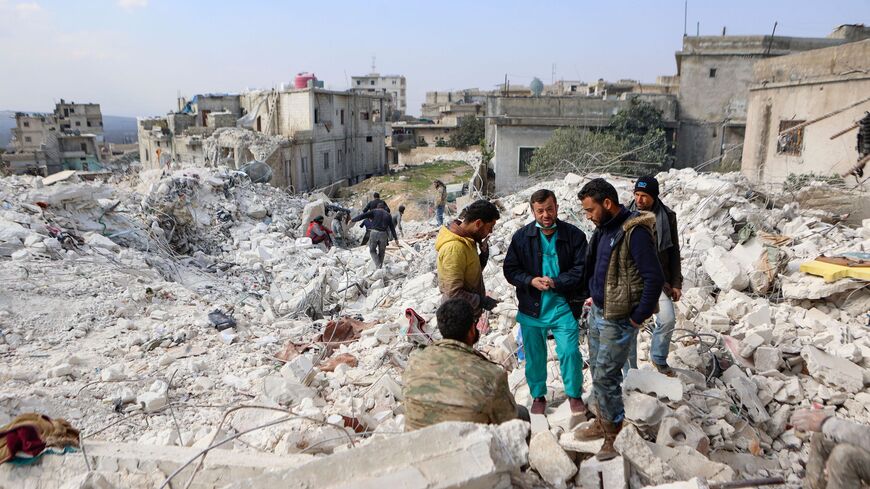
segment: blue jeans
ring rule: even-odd
[[[622,368],[628,357],[630,345],[636,342],[637,329],[632,326],[628,318],[617,320],[608,320],[603,317],[603,310],[593,304],[590,314],[589,323],[589,360],[592,371],[593,385],[593,390],[598,407],[599,414],[603,420],[614,423],[620,423],[624,417],[624,409],[621,384],[623,379]]]
[[[440,206],[436,206],[435,210],[436,216],[436,221],[438,225],[438,226],[442,226],[444,221],[444,214],[445,206],[443,205],[438,205]]]
[[[676,321],[674,303],[663,291],[659,299],[659,311],[655,317],[655,321],[656,325],[653,331],[650,348],[650,357],[653,362],[658,365],[666,365]],[[636,341],[631,344],[628,360],[623,368],[623,373],[626,374],[629,368],[637,368],[637,343]]]

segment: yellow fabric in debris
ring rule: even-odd
[[[800,272],[823,277],[828,284],[844,278],[852,278],[865,281],[870,281],[870,267],[850,267],[817,261],[813,260],[800,265]]]

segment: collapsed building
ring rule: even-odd
[[[16,126],[12,130],[9,151],[4,153],[0,158],[7,174],[30,174],[46,176],[64,170],[98,171],[102,169],[101,145],[104,141],[102,116],[99,104],[68,102],[62,99],[56,105],[53,113],[29,113],[19,112],[15,114]]]
[[[406,222],[404,245],[389,249],[384,269],[370,270],[367,250],[361,247],[319,249],[303,236],[305,222],[330,204],[324,195],[303,199],[269,185],[252,184],[225,170],[148,170],[115,185],[69,181],[43,186],[32,176],[0,179],[0,278],[0,354],[3,358],[0,424],[27,410],[65,419],[81,430],[80,451],[43,456],[37,465],[0,465],[0,487],[192,487],[197,488],[286,487],[634,487],[699,478],[720,482],[761,477],[783,477],[791,488],[800,487],[809,444],[786,423],[791,412],[814,402],[844,418],[870,424],[870,336],[867,331],[870,290],[861,278],[820,278],[800,271],[803,264],[821,255],[836,256],[870,252],[870,220],[850,227],[837,219],[843,210],[819,210],[755,186],[742,174],[702,174],[690,169],[661,172],[662,197],[678,214],[685,281],[672,356],[678,378],[665,378],[646,365],[630,372],[624,384],[627,424],[616,445],[622,456],[601,464],[591,457],[601,442],[578,443],[572,436],[577,421],[570,416],[555,355],[547,363],[550,410],[527,424],[517,421],[496,427],[451,422],[404,434],[402,375],[410,354],[427,340],[408,333],[407,307],[428,320],[422,329],[437,338],[434,312],[441,301],[435,271],[434,232],[427,223]],[[531,219],[527,197],[539,186],[555,190],[562,218],[590,231],[575,192],[590,177],[571,174],[500,198],[502,216],[490,240],[491,262],[484,272],[488,291],[502,301],[490,318],[491,331],[480,338],[479,350],[509,371],[510,386],[519,405],[532,402],[518,355],[515,295],[500,269],[512,234]],[[625,201],[633,188],[629,179],[609,177]],[[650,337],[642,333],[638,352],[644,361]],[[811,181],[806,187],[827,188],[827,184]],[[169,214],[175,227],[161,225]]]
[[[159,118],[140,118],[139,123],[140,160],[146,169],[186,166],[225,166],[236,171],[251,161],[265,161],[273,171],[272,185],[301,192],[338,184],[352,184],[386,171],[385,140],[386,126],[382,117],[385,99],[383,95],[332,91],[314,86],[299,88],[283,86],[277,89],[249,91],[241,94],[209,94],[179,101],[179,110]]]

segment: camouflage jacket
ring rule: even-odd
[[[462,421],[496,424],[517,418],[516,405],[509,389],[506,372],[499,366],[489,361],[470,346],[460,341],[445,339],[436,342],[412,356],[403,376],[404,383],[405,429],[410,431],[445,421]]]

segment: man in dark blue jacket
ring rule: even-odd
[[[390,236],[395,237],[395,241],[397,248],[399,245],[397,234],[391,216],[386,207],[386,203],[378,203],[375,209],[365,212],[353,218],[350,222],[356,222],[364,219],[370,221],[369,230],[371,231],[369,243],[368,244],[371,257],[376,269],[380,269],[383,264],[387,244]]]
[[[589,325],[590,364],[593,378],[593,390],[598,410],[597,423],[575,431],[575,437],[583,440],[604,436],[604,444],[596,457],[600,460],[609,460],[618,455],[612,444],[621,429],[624,416],[621,384],[623,379],[622,368],[628,357],[630,345],[636,341],[637,329],[655,312],[664,282],[655,242],[655,215],[649,212],[631,212],[619,203],[617,190],[604,179],[597,178],[588,182],[578,194],[587,218],[597,226],[590,243],[584,272],[592,300]]]
[[[531,413],[544,414],[546,409],[547,349],[548,330],[553,332],[564,386],[573,413],[580,414],[587,412],[582,399],[582,357],[579,350],[577,317],[582,310],[582,303],[585,295],[581,293],[587,242],[584,233],[574,226],[559,220],[556,196],[551,190],[542,189],[531,194],[530,205],[535,221],[518,230],[513,236],[504,261],[504,274],[509,283],[516,286],[519,312],[516,319],[520,324],[526,358],[525,374],[533,401]]]

